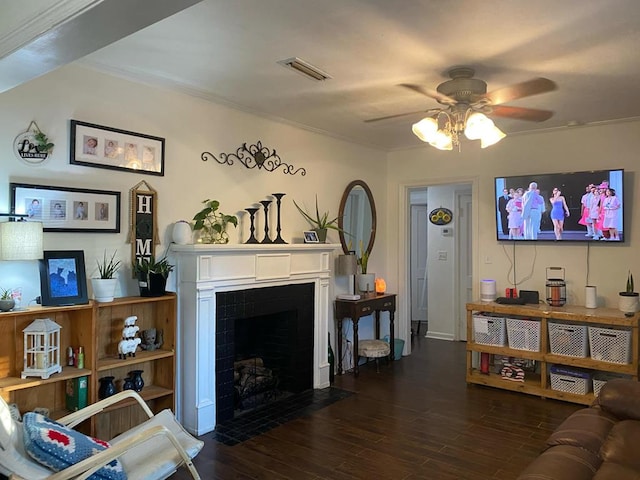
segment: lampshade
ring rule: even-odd
[[[493,128],[495,127],[494,122],[480,112],[473,112],[468,116],[464,132],[466,137],[471,140],[476,140],[480,139]]]
[[[35,260],[43,258],[43,226],[41,222],[31,222],[22,221],[18,222],[5,222],[0,224],[0,258],[3,260]]]
[[[356,255],[339,255],[337,265],[336,274],[341,276],[356,275],[357,271],[357,259]]]
[[[489,146],[493,145],[498,142],[502,139],[506,137],[506,134],[499,129],[499,128],[494,125],[492,129],[486,133],[481,137],[481,148],[485,148]]]
[[[435,139],[436,133],[438,130],[438,123],[436,119],[432,117],[427,117],[412,125],[412,130],[415,135],[423,141],[429,143]]]

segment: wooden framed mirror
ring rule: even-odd
[[[366,245],[365,251],[370,254],[374,244],[377,223],[375,202],[371,191],[367,184],[361,180],[354,180],[348,184],[343,194],[339,208],[339,212],[338,225],[340,229],[339,236],[344,254],[349,254],[349,250],[354,251],[360,257],[359,246],[361,240],[363,245]]]

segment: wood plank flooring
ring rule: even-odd
[[[479,386],[467,386],[465,382],[465,343],[414,337],[412,355],[387,365],[381,363],[380,373],[376,373],[374,362],[362,367],[358,380],[349,374],[336,377],[336,386],[356,393],[306,417],[297,419],[238,445],[229,447],[215,441],[211,434],[204,435],[205,446],[194,462],[203,479],[230,480],[351,480],[355,479],[432,480],[472,479],[477,480],[512,480],[540,452],[547,437],[567,416],[582,406]],[[170,478],[179,480],[191,477],[182,469]]]

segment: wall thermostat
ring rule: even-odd
[[[450,227],[446,227],[441,229],[441,235],[444,236],[452,236],[453,234],[453,229]]]

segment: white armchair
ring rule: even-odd
[[[41,480],[86,479],[108,463],[117,458],[123,466],[129,480],[160,480],[168,478],[181,466],[185,466],[194,479],[201,479],[192,462],[203,446],[203,442],[195,438],[180,425],[171,411],[167,409],[154,415],[139,394],[132,390],[126,390],[55,421],[71,428],[108,407],[127,398],[135,399],[148,416],[148,420],[110,440],[111,447],[65,469],[56,473],[32,459],[24,449],[22,425],[13,419],[8,406],[0,396],[0,473],[8,476],[12,480]]]

